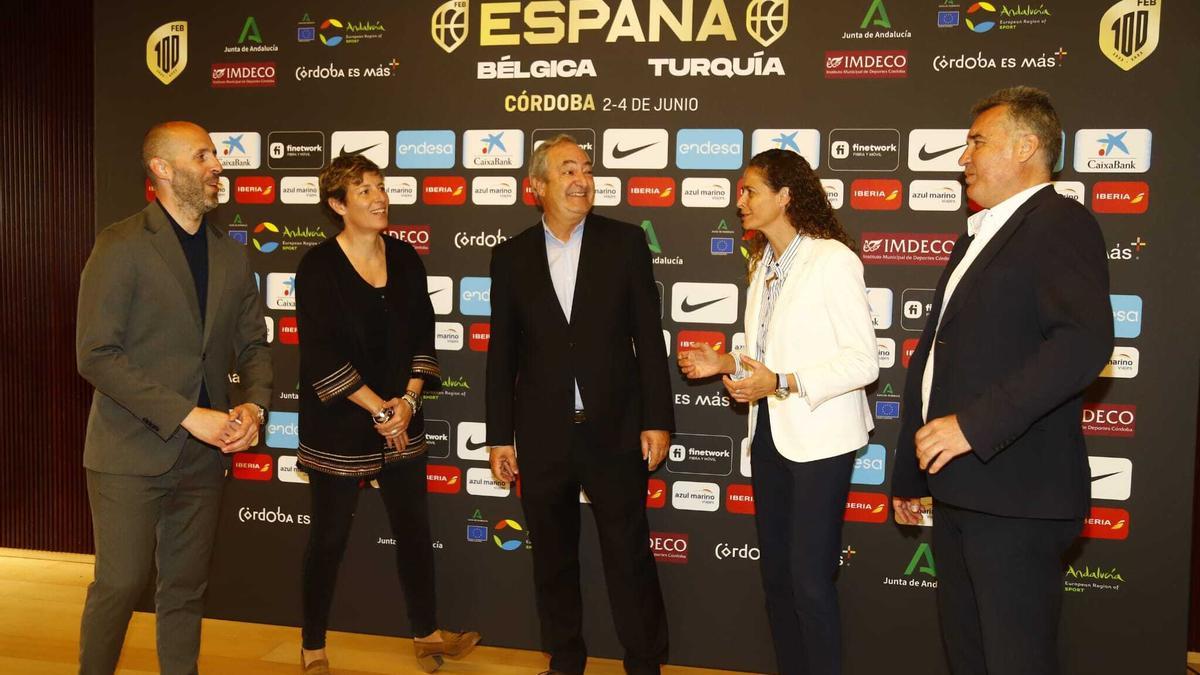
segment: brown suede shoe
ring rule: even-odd
[[[438,629],[442,638],[442,642],[429,642],[413,639],[414,649],[418,663],[424,672],[431,673],[435,671],[442,665],[443,657],[458,659],[464,657],[477,645],[481,638],[480,633],[473,631],[455,632]]]

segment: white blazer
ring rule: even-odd
[[[759,404],[768,404],[773,441],[781,456],[796,462],[809,462],[839,455],[863,448],[874,425],[864,387],[878,378],[878,349],[863,277],[863,264],[853,252],[836,240],[804,238],[773,309],[765,349],[765,364],[772,372],[796,374],[805,391],[803,398],[795,393],[780,401],[772,395],[750,405],[749,438],[754,436]],[[766,267],[759,263],[749,285],[745,313],[747,354],[753,358],[757,352],[760,308]]]

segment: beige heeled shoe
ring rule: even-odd
[[[427,642],[414,639],[413,643],[416,657],[419,665],[425,673],[435,672],[443,664],[443,657],[454,659],[459,659],[471,652],[481,639],[480,633],[473,631],[455,632],[438,629],[443,641],[437,642]]]
[[[305,662],[304,652],[302,648],[300,655],[300,662],[304,675],[332,675],[329,667],[329,663],[327,659],[319,659],[309,663]]]

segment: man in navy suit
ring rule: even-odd
[[[955,675],[1048,675],[1058,672],[1057,641],[1065,553],[1077,536],[1089,507],[1090,476],[1081,427],[1082,394],[1111,356],[1113,340],[1106,247],[1096,220],[1083,206],[1056,193],[1050,182],[1052,168],[1061,150],[1061,125],[1046,93],[1029,87],[1014,87],[996,92],[976,105],[962,158],[968,196],[984,209],[970,217],[938,284],[930,318],[910,363],[893,484],[894,517],[902,524],[920,523],[920,497],[932,495],[934,503],[933,546],[938,568],[938,606],[947,656]]]

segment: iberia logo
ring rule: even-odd
[[[275,202],[276,197],[274,178],[267,176],[241,176],[236,179],[234,185],[234,197],[236,202],[251,204],[270,204]]]
[[[881,523],[886,521],[888,517],[887,496],[880,493],[850,491],[847,498],[844,520],[854,522]]]
[[[513,551],[519,549],[526,541],[524,536],[516,533],[523,533],[524,531],[520,523],[511,519],[505,519],[498,522],[493,528],[493,540],[496,545],[503,550],[508,551]],[[506,535],[505,539],[501,539],[501,533]],[[513,536],[517,538],[507,538],[509,536]]]
[[[745,484],[731,484],[727,487],[726,494],[726,509],[732,513],[753,515],[755,511],[754,499],[752,486]]]
[[[628,184],[627,201],[631,206],[648,207],[669,207],[675,203],[675,182],[673,178],[667,177],[631,177]]]
[[[1127,510],[1118,508],[1092,507],[1088,516],[1085,520],[1082,533],[1082,537],[1120,540],[1128,539],[1130,526],[1130,515]]]
[[[919,342],[919,340],[915,338],[910,338],[905,340],[902,344],[901,358],[903,367],[908,368],[912,357],[916,350]]]
[[[681,351],[691,349],[702,344],[708,344],[710,348],[720,353],[726,353],[725,336],[722,332],[712,331],[681,330],[678,335],[678,340],[677,351]]]
[[[465,178],[460,176],[428,176],[422,180],[422,193],[424,203],[430,205],[460,205],[465,203],[467,192]]]
[[[900,210],[903,201],[900,181],[892,179],[860,179],[852,182],[850,190],[850,203],[852,208],[858,210]]]
[[[663,480],[651,478],[648,482],[647,486],[646,507],[656,509],[665,507],[666,501],[666,485]]]
[[[234,455],[232,471],[234,478],[243,480],[270,481],[273,473],[273,463],[271,455],[260,453],[239,453]]]
[[[537,205],[538,198],[534,191],[528,176],[522,179],[521,195],[522,193],[522,200],[525,205],[532,206]]]
[[[427,489],[428,493],[449,494],[457,494],[462,489],[462,476],[461,469],[455,466],[432,464],[428,464],[426,469],[427,477]]]
[[[1139,181],[1100,181],[1094,185],[1092,195],[1092,209],[1098,213],[1135,214],[1145,213],[1148,209],[1150,191],[1148,183]]]

